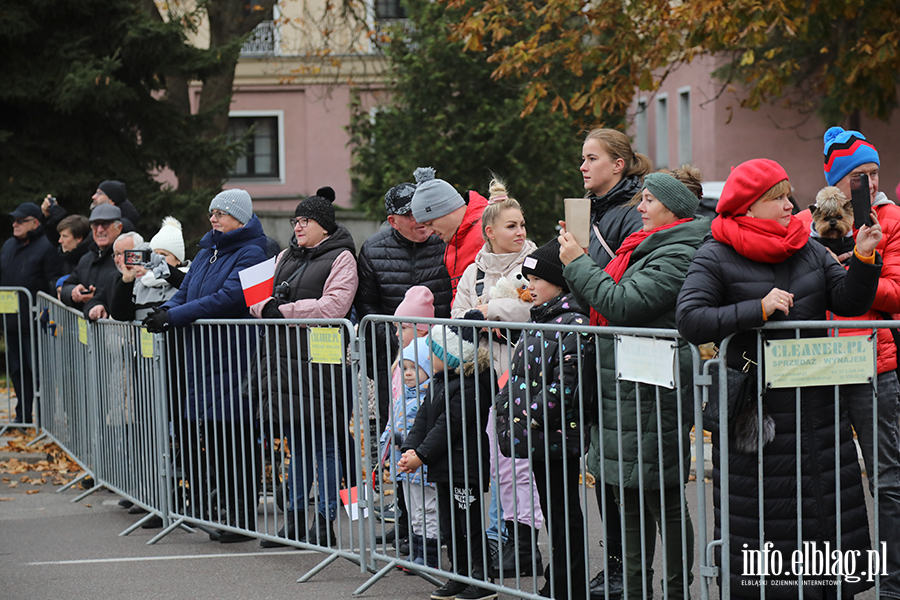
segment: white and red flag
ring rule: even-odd
[[[266,261],[240,271],[239,275],[247,306],[249,307],[270,297],[273,291],[275,268],[276,260],[274,257]]]

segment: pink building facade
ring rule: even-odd
[[[722,83],[711,76],[715,62],[709,56],[675,69],[655,93],[642,92],[635,98],[629,132],[636,148],[650,157],[656,168],[673,168],[688,162],[702,170],[705,181],[724,181],[732,167],[748,159],[765,157],[775,160],[784,166],[794,187],[794,197],[801,209],[813,203],[817,192],[826,185],[823,173],[823,136],[828,127],[843,123],[824,123],[815,115],[809,117],[776,105],[765,106],[756,111],[740,107],[740,96],[731,90],[720,93]],[[863,118],[860,130],[878,149],[881,162],[880,188],[891,200],[898,201],[895,189],[900,181],[900,126]]]

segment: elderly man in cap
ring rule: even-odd
[[[428,227],[416,221],[411,206],[416,186],[410,183],[400,183],[385,194],[385,206],[389,225],[367,239],[360,250],[358,260],[359,285],[354,303],[359,320],[369,314],[392,315],[410,288],[419,285],[428,287],[434,295],[435,317],[449,318],[452,294],[449,274],[444,263],[445,243]],[[389,365],[398,352],[398,342],[395,329],[382,322],[366,330],[368,341],[366,349],[368,376],[377,382],[377,397],[379,413],[378,431],[372,436],[376,442],[387,421],[391,405]],[[406,525],[402,512],[398,524],[400,539],[406,538]],[[402,501],[397,501],[396,506],[402,511]],[[389,532],[387,542],[394,536]]]
[[[62,259],[45,236],[39,220],[40,210],[36,204],[28,202],[19,205],[10,215],[13,220],[13,237],[7,240],[0,250],[0,287],[23,287],[29,290],[34,298],[40,290],[52,295],[54,282],[63,273]],[[30,308],[26,294],[19,294],[19,313],[5,315],[7,364],[18,401],[15,422],[20,423],[32,423],[33,391],[29,329]]]
[[[93,209],[89,218],[93,239],[89,251],[80,259],[74,271],[63,286],[60,296],[64,303],[78,309],[86,309],[85,316],[87,317],[92,306],[88,306],[100,287],[104,285],[111,275],[117,272],[113,254],[113,245],[123,230],[121,210],[113,204],[100,204]]]

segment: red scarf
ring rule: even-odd
[[[792,214],[788,227],[783,226],[774,220],[749,217],[745,216],[725,217],[720,215],[713,220],[711,228],[712,235],[717,241],[730,246],[740,255],[756,262],[775,264],[784,261],[806,245],[809,235],[809,227]]]
[[[683,218],[672,223],[660,226],[649,231],[640,230],[630,234],[616,251],[616,255],[607,265],[604,270],[618,284],[628,268],[633,251],[653,233],[671,228],[684,223],[690,222],[693,218]],[[590,311],[590,325],[595,326],[607,326],[610,322],[592,307]]]

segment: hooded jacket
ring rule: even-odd
[[[214,230],[204,235],[199,244],[201,248],[177,292],[162,308],[167,309],[170,322],[174,327],[186,327],[198,319],[244,319],[249,317],[238,272],[265,261],[266,240],[259,219],[254,215],[244,227],[225,233]],[[187,386],[186,417],[192,420],[240,421],[252,415],[249,398],[242,397],[242,386],[249,370],[248,355],[255,348],[257,333],[256,326],[207,326],[192,326],[184,331]]]
[[[489,354],[483,348],[476,352],[477,372],[475,363],[466,363],[457,369],[440,370],[432,376],[430,388],[418,410],[415,420],[400,451],[412,449],[428,468],[428,479],[432,482],[449,482],[454,486],[479,486],[479,480],[485,484],[488,480],[489,450],[484,433],[489,409],[495,392]],[[448,443],[452,453],[448,457]]]
[[[559,460],[565,455],[578,458],[586,448],[586,433],[581,425],[592,421],[593,397],[596,384],[594,339],[592,334],[569,332],[556,332],[525,329],[514,350],[508,382],[496,396],[495,403],[498,442],[503,455],[538,460]],[[589,325],[588,309],[582,308],[571,294],[562,294],[548,302],[531,309],[531,320],[536,323],[553,323],[559,325]]]
[[[51,295],[55,293],[55,281],[62,274],[63,266],[62,261],[55,249],[47,239],[41,226],[27,233],[24,241],[12,237],[6,240],[0,250],[0,285],[7,287],[24,287],[32,293],[32,304],[36,299],[37,293],[42,291]],[[20,315],[29,315],[27,297],[23,293],[20,297]],[[13,320],[7,319],[8,325]]]
[[[597,238],[594,226],[598,229],[609,247],[614,252],[620,247],[625,238],[632,233],[642,228],[641,216],[634,207],[627,205],[642,188],[642,176],[632,175],[623,178],[603,196],[590,196],[591,204],[591,217],[590,240],[588,251],[591,259],[602,269],[609,263],[612,258]]]
[[[518,298],[490,298],[490,291],[502,276],[512,283],[516,275],[521,275],[521,267],[526,257],[536,250],[536,246],[531,240],[525,240],[522,249],[516,253],[497,254],[490,251],[486,243],[476,256],[473,263],[467,267],[459,283],[451,312],[452,318],[463,318],[466,312],[481,305],[487,305],[488,309],[486,320],[523,323],[529,320],[532,304]],[[506,371],[508,354],[504,345],[492,337],[482,336],[480,346],[487,348],[488,339],[493,340],[493,366],[499,376]],[[484,284],[480,296],[477,291],[479,280]],[[478,279],[479,268],[483,274],[482,279]]]
[[[877,215],[878,221],[882,228],[883,236],[875,249],[881,254],[883,263],[875,299],[870,310],[861,317],[847,317],[829,313],[829,317],[838,320],[880,320],[893,319],[895,314],[900,312],[900,207],[890,201],[884,193],[879,191],[873,204]],[[886,328],[878,329],[878,373],[885,373],[898,368],[897,346],[890,330]],[[839,335],[846,336],[871,334],[872,329],[841,329]],[[812,214],[808,209],[796,214],[799,219],[808,225],[812,224]]]
[[[482,215],[488,204],[487,200],[475,191],[467,191],[466,210],[462,221],[456,232],[446,247],[444,255],[444,261],[451,280],[452,293],[455,298],[459,281],[467,267],[474,261],[475,257],[484,245],[481,224]]]
[[[674,487],[685,482],[689,471],[690,449],[689,432],[693,422],[692,363],[690,348],[682,341],[679,345],[679,362],[681,372],[682,426],[678,427],[679,414],[676,390],[642,385],[639,406],[636,385],[628,381],[618,381],[614,336],[602,335],[599,339],[601,411],[599,426],[592,428],[592,450],[588,458],[588,467],[598,478],[602,471],[607,485],[619,486],[620,482],[628,489]],[[609,320],[610,326],[663,328],[672,329],[675,325],[676,301],[694,255],[709,231],[710,221],[704,218],[696,218],[689,222],[650,234],[632,253],[629,265],[618,284],[586,256],[575,259],[564,268],[563,274],[574,294]],[[599,459],[600,430],[605,458],[601,467]],[[617,387],[621,402],[621,415],[617,415]],[[683,454],[679,454],[679,439],[682,443]],[[622,463],[622,476],[618,473],[620,459]],[[639,451],[643,456],[643,463],[638,460]],[[621,437],[622,455],[618,452]]]

